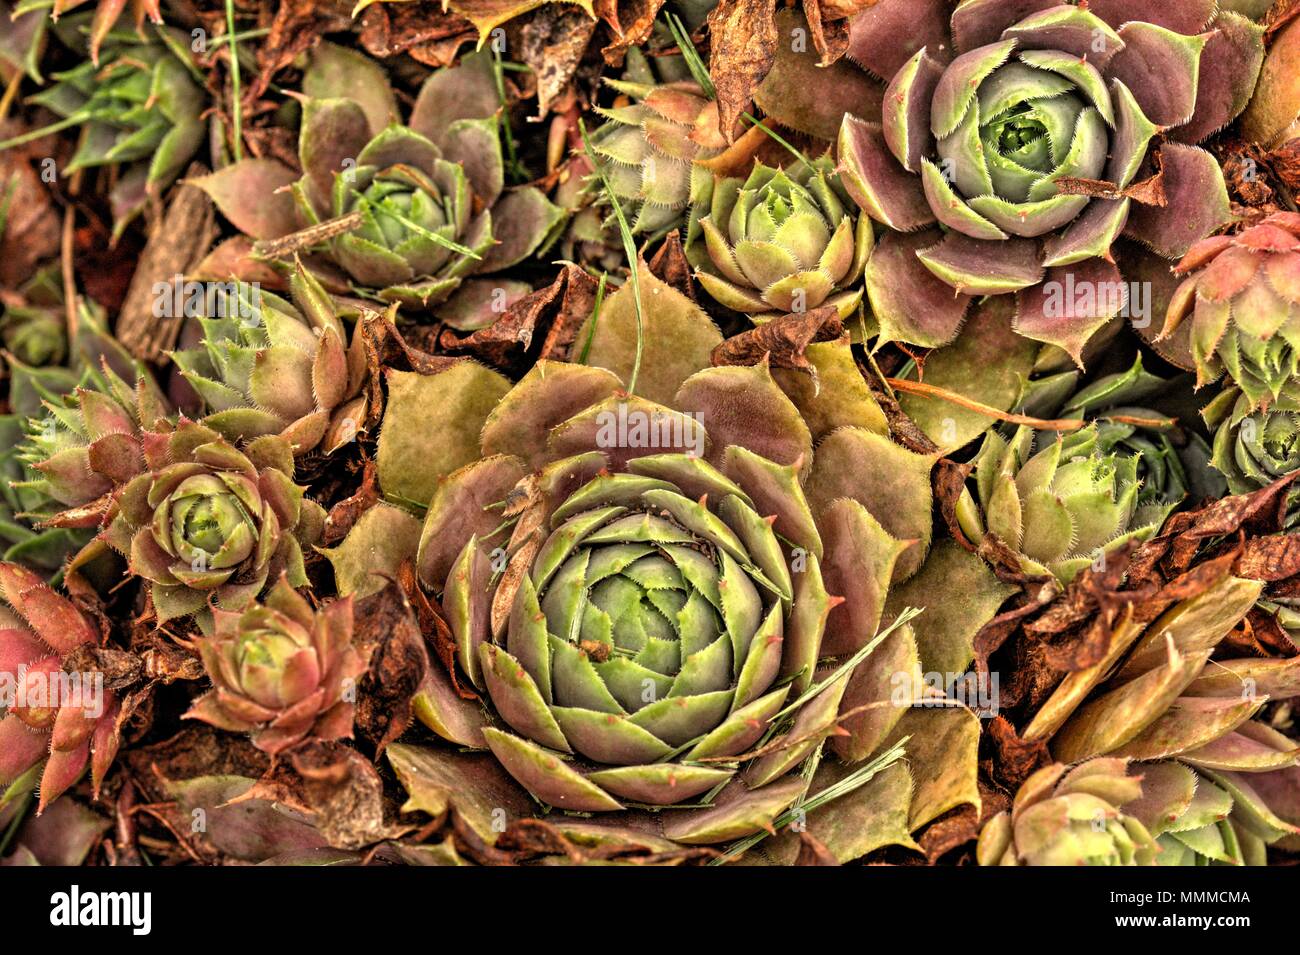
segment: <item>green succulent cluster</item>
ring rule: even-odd
[[[1144,539],[1155,532],[1176,503],[1157,496],[1142,497],[1143,485],[1138,473],[1140,455],[1127,453],[1114,442],[1102,443],[1102,428],[1094,424],[1068,434],[1053,436],[1022,425],[1007,439],[996,431],[987,432],[974,464],[975,495],[964,489],[956,512],[963,532],[973,541],[981,541],[987,531],[995,534],[1019,554],[1027,573],[1052,573],[1065,583],[1106,552],[1131,539]]]

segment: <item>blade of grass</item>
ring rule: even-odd
[[[376,209],[395,219],[408,228],[438,244],[467,257],[480,261],[483,257],[467,247],[422,226],[398,212],[392,204],[386,201],[376,202],[354,190],[354,195],[359,205],[368,209]]]
[[[708,70],[680,19],[676,14],[669,11],[665,15],[670,32],[686,63],[688,69],[696,81],[711,99],[716,98],[716,89],[709,74]]]
[[[47,135],[58,132],[85,122],[91,118],[91,113],[82,111],[74,114],[46,126],[35,129],[0,143],[0,151],[2,151],[37,140]]]
[[[785,148],[794,156],[810,167],[813,165],[810,159],[801,151],[776,132],[752,115],[744,112],[743,117],[766,134],[776,142]]]
[[[876,634],[871,641],[856,652],[825,679],[812,685],[801,695],[772,717],[773,724],[780,718],[796,710],[830,686],[845,678],[891,634],[894,630],[913,619],[923,612],[924,608],[906,607],[890,625]]]
[[[881,772],[905,756],[905,744],[910,740],[909,736],[900,739],[888,749],[846,777],[828,786],[813,796],[796,804],[777,817],[773,823],[773,830],[778,831],[798,819],[805,818],[807,814],[834,800],[849,794],[864,785]],[[761,831],[734,843],[719,856],[711,860],[709,865],[720,865],[739,856],[768,837],[770,833]]]
[[[579,129],[588,159],[610,200],[618,223],[625,254],[630,267],[630,281],[634,298],[637,337],[634,362],[627,388],[630,395],[635,393],[642,360],[644,332],[644,321],[639,278],[639,259],[631,231],[618,199],[611,188],[602,166],[598,161],[588,135],[585,123],[579,118]]]
[[[233,149],[235,161],[239,161],[243,159],[242,138],[242,114],[240,69],[238,55],[238,36],[235,28],[233,0],[225,0],[225,7],[228,35],[231,39],[231,48],[228,55],[231,82],[233,137]]]
[[[517,155],[515,142],[509,120],[508,104],[504,82],[504,65],[501,53],[494,42],[492,46],[493,58],[493,76],[499,100],[498,123],[500,134],[504,140],[507,156],[507,165],[515,182],[525,181],[528,177]]]
[[[601,308],[603,303],[608,277],[607,273],[602,272],[597,286],[592,314],[591,327],[577,362],[586,365],[594,336]]]

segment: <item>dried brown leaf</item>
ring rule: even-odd
[[[756,89],[774,63],[778,40],[778,33],[775,21],[775,0],[723,0],[709,13],[708,22],[711,40],[710,73],[716,89],[720,115],[720,127],[729,142],[742,114],[749,110]]]
[[[817,369],[807,360],[806,351],[809,344],[839,340],[843,335],[843,325],[834,306],[823,306],[804,313],[790,313],[771,320],[723,341],[712,350],[711,361],[714,366],[739,365],[754,365],[766,360],[774,367],[790,369],[807,373],[812,377],[815,390],[819,387]]]

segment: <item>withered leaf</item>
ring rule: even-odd
[[[813,43],[820,56],[820,65],[827,66],[835,62],[847,52],[849,36],[847,20],[842,17],[834,18],[831,8],[833,4],[824,5],[818,0],[803,0],[803,8]],[[871,6],[873,2],[861,4],[862,7]]]
[[[1080,195],[1094,198],[1115,199],[1129,198],[1141,204],[1163,207],[1167,205],[1167,197],[1164,189],[1162,160],[1159,152],[1151,155],[1154,172],[1145,179],[1133,183],[1121,189],[1115,182],[1077,177],[1062,177],[1056,180],[1057,193],[1061,195]]]
[[[537,118],[544,117],[549,111],[551,103],[562,93],[571,80],[581,60],[597,24],[578,7],[567,4],[548,4],[539,9],[522,27],[522,43],[520,57],[531,69],[537,84]]]
[[[457,644],[449,626],[443,618],[440,610],[427,596],[420,585],[412,561],[405,560],[399,570],[399,585],[416,612],[421,632],[432,641],[435,655],[450,680],[453,689],[461,699],[477,700],[479,695],[459,682],[456,664]]]
[[[720,115],[720,128],[729,141],[742,114],[749,110],[756,89],[773,64],[779,39],[775,19],[775,0],[723,0],[707,15],[711,41],[710,74],[716,89]]]
[[[268,35],[262,45],[257,48],[258,72],[244,93],[244,102],[250,105],[265,94],[275,73],[291,64],[296,57],[317,44],[325,34],[349,30],[352,24],[351,12],[354,5],[350,0],[295,0],[295,2],[279,4]]]
[[[1051,602],[1058,592],[1054,584],[1043,584],[1034,591],[1013,599],[1023,601],[994,617],[979,630],[973,639],[976,669],[981,674],[988,674],[988,658],[1002,646],[1023,620]]]
[[[367,457],[364,462],[361,484],[353,494],[337,502],[329,510],[325,523],[324,536],[321,542],[322,546],[331,546],[344,539],[358,519],[380,500],[381,496],[378,488],[376,468],[372,459]]]
[[[696,297],[691,267],[684,253],[679,230],[669,233],[647,265],[652,274],[668,285],[695,301]]]
[[[985,740],[991,748],[993,778],[1013,792],[1036,770],[1052,762],[1046,742],[1042,740],[1030,741],[1023,740],[1009,721],[1000,715],[988,722]]]
[[[510,304],[500,318],[491,325],[462,338],[449,329],[444,329],[439,342],[441,348],[447,351],[467,352],[497,367],[508,365],[512,359],[524,359],[531,349],[535,335],[540,328],[546,328],[547,333],[536,359],[562,360],[566,358],[581,326],[589,316],[594,306],[597,283],[587,272],[574,264],[567,264],[551,285],[518,299]]]
[[[1285,507],[1285,491],[1300,475],[1298,471],[1282,477],[1265,488],[1243,495],[1232,495],[1213,502],[1198,512],[1187,514],[1175,514],[1168,522],[1164,533],[1174,535],[1170,560],[1174,569],[1180,572],[1190,566],[1197,552],[1205,541],[1234,533],[1247,523],[1260,519],[1279,525],[1281,509]]]
[[[953,539],[962,547],[971,552],[976,552],[976,547],[963,533],[956,515],[956,509],[969,476],[974,467],[974,462],[958,463],[946,458],[939,458],[932,475],[933,492],[942,517]],[[886,409],[887,418],[890,412]],[[900,408],[898,414],[903,414]],[[891,419],[891,431],[893,423]]]
[[[711,353],[711,362],[714,366],[737,365],[755,365],[766,359],[772,366],[800,371],[809,374],[813,380],[815,392],[819,389],[817,370],[806,358],[806,349],[811,343],[834,341],[843,337],[843,325],[834,306],[823,306],[803,313],[787,313],[725,340],[716,346]]]
[[[606,64],[613,66],[621,65],[628,47],[641,45],[649,39],[657,16],[664,5],[665,0],[595,0],[592,7],[598,18],[609,25],[614,38],[601,52]]]
[[[1290,533],[1247,539],[1244,544],[1241,555],[1237,560],[1235,572],[1238,576],[1271,582],[1285,579],[1300,573],[1300,533]]]
[[[940,857],[951,851],[972,841],[979,835],[980,813],[973,804],[966,803],[945,814],[928,826],[917,842],[925,853],[930,864],[934,864]]]
[[[800,846],[794,865],[799,866],[839,866],[840,864],[831,852],[818,839],[805,829],[799,830]]]
[[[378,753],[404,732],[413,719],[413,698],[423,682],[430,663],[416,613],[398,585],[394,584],[358,602],[354,610],[355,627],[354,644],[370,658],[369,668],[359,685],[355,718],[356,728],[363,737],[375,743]]]
[[[436,0],[421,0],[417,2],[393,4],[377,3],[367,7],[358,18],[361,26],[359,39],[363,48],[373,56],[384,58],[406,53],[419,62],[432,67],[440,67],[452,63],[461,47],[475,41],[477,32],[471,23]]]
[[[289,755],[290,769],[282,763],[280,772],[276,774],[281,785],[289,787],[297,801],[313,813],[313,824],[332,847],[343,849],[359,849],[409,831],[409,827],[394,826],[386,822],[383,783],[371,761],[355,750],[341,743],[312,740],[294,749]],[[259,781],[244,798],[266,798]]]
[[[6,210],[6,224],[0,235],[0,285],[12,288],[29,278],[40,261],[58,253],[60,241],[60,218],[47,188],[33,163],[56,155],[55,149],[61,145],[49,136],[27,145],[0,153],[0,207]],[[0,140],[26,132],[25,128],[15,120],[0,121]]]

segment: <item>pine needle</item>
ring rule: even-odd
[[[1033,427],[1038,430],[1073,431],[1085,427],[1088,423],[1081,419],[1044,419],[1011,412],[1005,412],[951,391],[922,382],[896,378],[885,378],[886,383],[893,389],[902,392],[940,399],[985,416],[1008,423]]]
[[[579,128],[585,151],[592,166],[611,202],[618,225],[626,258],[630,265],[630,282],[634,298],[637,337],[634,362],[627,388],[628,394],[635,394],[642,360],[644,337],[644,321],[639,276],[640,257],[637,252],[631,231],[618,199],[613,191],[591,144],[584,121],[579,118]]]

